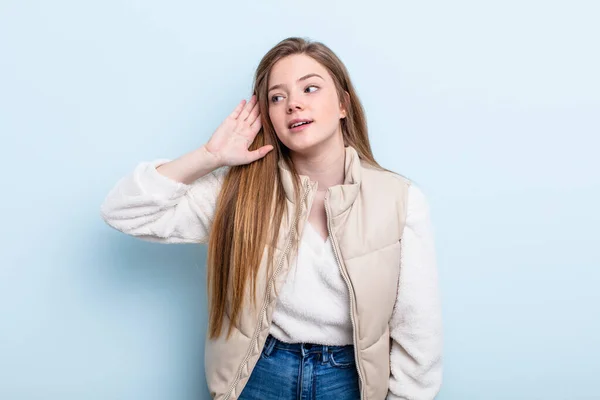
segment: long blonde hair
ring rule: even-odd
[[[300,197],[300,181],[287,148],[281,143],[269,118],[268,83],[269,74],[275,63],[285,57],[296,54],[304,54],[311,57],[325,67],[333,79],[338,96],[346,111],[346,117],[340,120],[344,144],[354,147],[361,159],[377,168],[381,168],[374,159],[369,141],[365,113],[342,61],[325,44],[297,37],[292,37],[281,41],[265,54],[258,66],[254,78],[253,90],[259,104],[262,126],[251,146],[250,151],[270,143],[275,148],[264,157],[250,164],[231,167],[224,180],[217,204],[208,247],[208,260],[209,338],[214,339],[220,336],[226,317],[230,320],[227,337],[231,334],[234,324],[239,320],[240,312],[244,303],[247,284],[253,285],[251,299],[255,299],[257,275],[265,247],[270,244],[268,254],[268,271],[272,271],[274,251],[286,205],[285,195],[280,178],[278,165],[281,160],[287,163],[294,178],[295,199]],[[291,232],[296,235],[294,243],[298,241],[297,232]],[[299,217],[299,206],[295,217]]]

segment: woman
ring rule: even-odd
[[[441,385],[441,320],[433,240],[427,203],[423,193],[407,179],[377,165],[371,151],[364,112],[343,63],[326,45],[297,38],[283,40],[264,56],[256,72],[252,99],[240,103],[203,146],[174,160],[162,159],[141,163],[110,192],[102,207],[102,217],[111,226],[130,235],[165,243],[208,243],[208,274],[209,324],[205,355],[206,376],[211,396],[216,399],[434,399]]]

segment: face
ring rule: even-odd
[[[269,116],[278,137],[284,145],[293,151],[301,153],[311,152],[320,146],[325,147],[334,143],[343,143],[340,125],[340,119],[345,117],[346,113],[339,100],[333,80],[326,69],[314,59],[304,54],[290,55],[280,60],[272,67],[268,81],[268,88]],[[296,119],[309,122],[299,127],[292,126]]]

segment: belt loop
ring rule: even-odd
[[[272,336],[270,334],[267,338],[266,345],[265,343],[264,353],[267,357],[270,356],[276,343],[276,339]]]
[[[327,345],[323,345],[322,352],[323,357],[322,362],[325,363],[323,364],[328,363],[329,359],[329,348]]]

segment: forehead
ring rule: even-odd
[[[326,80],[331,80],[327,70],[318,62],[311,57],[304,54],[297,54],[285,57],[275,63],[271,70],[269,75],[268,84],[271,85],[286,83],[295,83],[297,79],[310,73],[316,73],[323,77]]]

